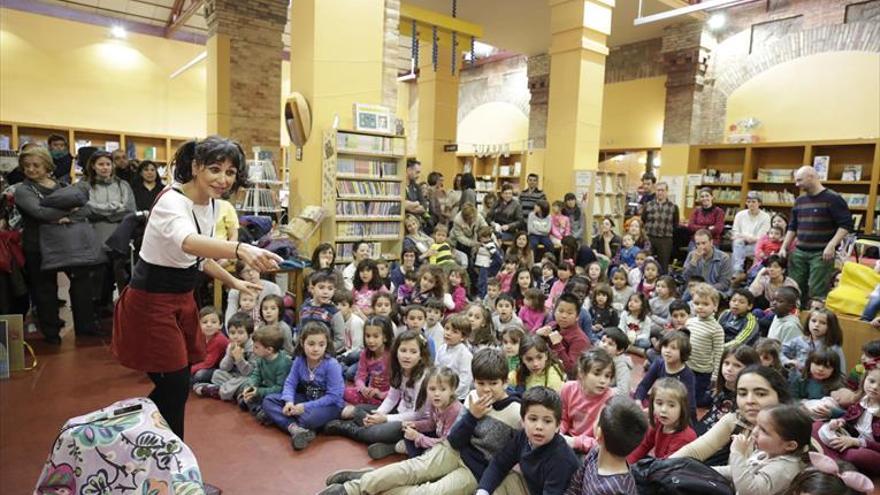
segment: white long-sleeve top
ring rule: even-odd
[[[760,210],[754,217],[747,209],[737,213],[734,218],[732,230],[735,239],[737,235],[743,235],[754,239],[751,243],[757,242],[758,238],[767,233],[771,225],[771,217],[767,212]]]
[[[461,401],[465,398],[471,388],[473,380],[471,365],[472,361],[472,354],[466,343],[463,342],[451,347],[444,343],[437,352],[436,365],[450,367],[459,377],[459,385],[456,391],[456,395]]]
[[[426,414],[427,407],[425,406],[416,411],[416,401],[424,378],[424,374],[410,386],[393,387],[389,389],[388,393],[382,403],[376,411],[387,416],[387,422],[394,422],[415,421],[423,418]],[[397,414],[388,414],[396,408]],[[404,378],[404,384],[408,381]]]

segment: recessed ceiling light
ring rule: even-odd
[[[116,25],[111,28],[111,36],[118,39],[125,39],[127,36],[127,31],[122,25]]]
[[[723,14],[713,14],[708,20],[708,27],[713,30],[717,30],[723,28],[726,23],[726,16]]]

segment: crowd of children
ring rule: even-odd
[[[346,289],[333,268],[334,247],[324,243],[315,252],[316,265],[308,279],[308,298],[299,308],[297,321],[284,322],[283,301],[278,295],[239,296],[223,332],[219,312],[205,307],[200,316],[208,350],[206,360],[191,367],[196,394],[236,402],[261,422],[287,431],[294,450],[305,449],[317,433],[344,436],[363,443],[374,460],[398,453],[410,459],[375,470],[343,470],[331,477],[324,493],[373,493],[429,487],[428,493],[490,493],[502,486],[510,493],[637,493],[637,461],[650,457],[661,463],[688,456],[706,463],[739,494],[862,493],[871,482],[857,475],[880,476],[880,340],[866,343],[859,364],[849,372],[840,347],[844,338],[836,314],[816,305],[804,319],[797,308],[798,290],[778,283],[761,294],[766,303],[759,309],[754,292],[740,287],[725,298],[710,284],[663,274],[647,248],[636,248],[632,234],[624,237],[620,256],[581,267],[568,258],[557,263],[552,247],[560,244],[554,234],[570,228],[556,218],[561,205],[538,204],[530,220],[540,236],[515,235],[505,255],[491,232],[481,232],[473,266],[459,266],[441,231],[427,258],[406,250],[397,267],[362,258],[351,272],[352,290]],[[811,492],[814,486],[844,486],[821,492]],[[771,271],[785,261],[770,255]],[[535,247],[546,247],[547,254],[535,260]],[[634,370],[643,363],[645,372],[638,382]]]

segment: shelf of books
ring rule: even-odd
[[[91,146],[110,151],[123,148],[131,159],[157,161],[160,175],[168,179],[171,171],[167,167],[177,148],[189,138],[154,134],[124,132],[53,125],[12,122],[0,122],[0,149],[17,150],[25,143],[34,142],[46,145],[50,134],[60,134],[68,140],[71,154],[75,157],[79,148]],[[80,172],[72,169],[71,173],[73,180]]]
[[[627,183],[627,174],[622,172],[606,171],[580,171],[575,171],[574,183],[577,197],[587,196],[584,205],[585,213],[585,239],[589,241],[598,231],[601,221],[606,217],[611,218],[615,225],[614,229],[619,235],[622,231],[625,218]]]
[[[465,153],[457,155],[458,173],[472,173],[475,177],[478,203],[482,203],[483,197],[488,193],[499,194],[503,185],[507,183],[512,185],[516,194],[525,187],[525,171],[527,152],[510,152],[510,153],[493,156],[478,156],[474,154]]]
[[[823,184],[841,194],[850,207],[857,230],[873,232],[876,228],[878,184],[880,177],[880,140],[807,141],[803,142],[735,144],[697,146],[692,149],[689,166],[690,173],[702,175],[701,186],[713,188],[715,204],[725,209],[727,220],[731,222],[736,212],[745,208],[746,194],[754,190],[762,197],[762,208],[770,213],[780,212],[788,216],[796,198],[800,193],[794,182],[794,172],[803,165],[814,165]],[[688,205],[684,214],[689,215],[694,205]]]
[[[323,174],[322,203],[330,219],[322,225],[322,240],[333,239],[337,250],[336,263],[350,263],[352,258],[353,242],[362,240],[370,242],[373,259],[397,260],[402,247],[406,156],[405,138],[401,136],[362,132],[338,129],[330,129],[323,133]]]

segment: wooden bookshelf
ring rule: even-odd
[[[324,241],[334,242],[337,250],[337,263],[346,264],[351,262],[353,242],[362,240],[371,243],[373,259],[398,260],[402,248],[406,172],[405,138],[401,136],[337,129],[328,129],[323,134],[323,151],[322,203],[329,219],[323,223],[321,236]]]
[[[625,219],[627,182],[627,173],[610,171],[578,171],[574,172],[575,176],[573,182],[577,190],[576,195],[581,196],[586,193],[587,197],[584,203],[584,215],[585,219],[584,232],[584,241],[589,243],[592,239],[594,226],[599,224],[605,217],[610,217],[615,225],[614,231],[621,235]]]
[[[158,163],[160,167],[169,163],[178,147],[191,138],[143,133],[131,133],[120,131],[61,126],[16,122],[0,122],[0,141],[4,136],[9,138],[9,147],[17,151],[22,144],[29,142],[37,142],[45,145],[50,134],[59,134],[67,138],[71,154],[76,157],[77,142],[89,142],[90,146],[106,149],[108,145],[127,151],[129,146],[133,144],[136,158],[140,160],[149,159]],[[166,168],[164,177],[167,181],[171,176],[171,168]],[[76,171],[72,168],[71,173],[72,180],[76,180]]]
[[[476,188],[478,203],[482,203],[483,196],[488,193],[500,194],[502,186],[508,183],[512,185],[516,194],[525,188],[526,164],[528,153],[523,151],[516,151],[496,156],[478,156],[472,153],[462,153],[457,155],[457,173],[471,172],[476,178]]]
[[[827,178],[822,183],[843,195],[855,215],[861,215],[859,230],[874,232],[877,220],[877,197],[880,192],[880,139],[842,140],[712,145],[696,146],[691,149],[688,171],[692,174],[703,174],[702,184],[715,190],[715,204],[725,209],[731,222],[736,211],[744,209],[746,196],[749,191],[758,191],[764,198],[762,208],[770,213],[781,212],[788,216],[799,192],[794,183],[793,174],[802,165],[812,165],[817,156],[829,156]],[[853,169],[860,167],[858,177],[844,177],[844,171],[853,174]],[[695,205],[686,205],[685,216],[689,215]],[[718,177],[707,176],[707,171],[713,171]],[[738,182],[736,174],[741,174]]]

